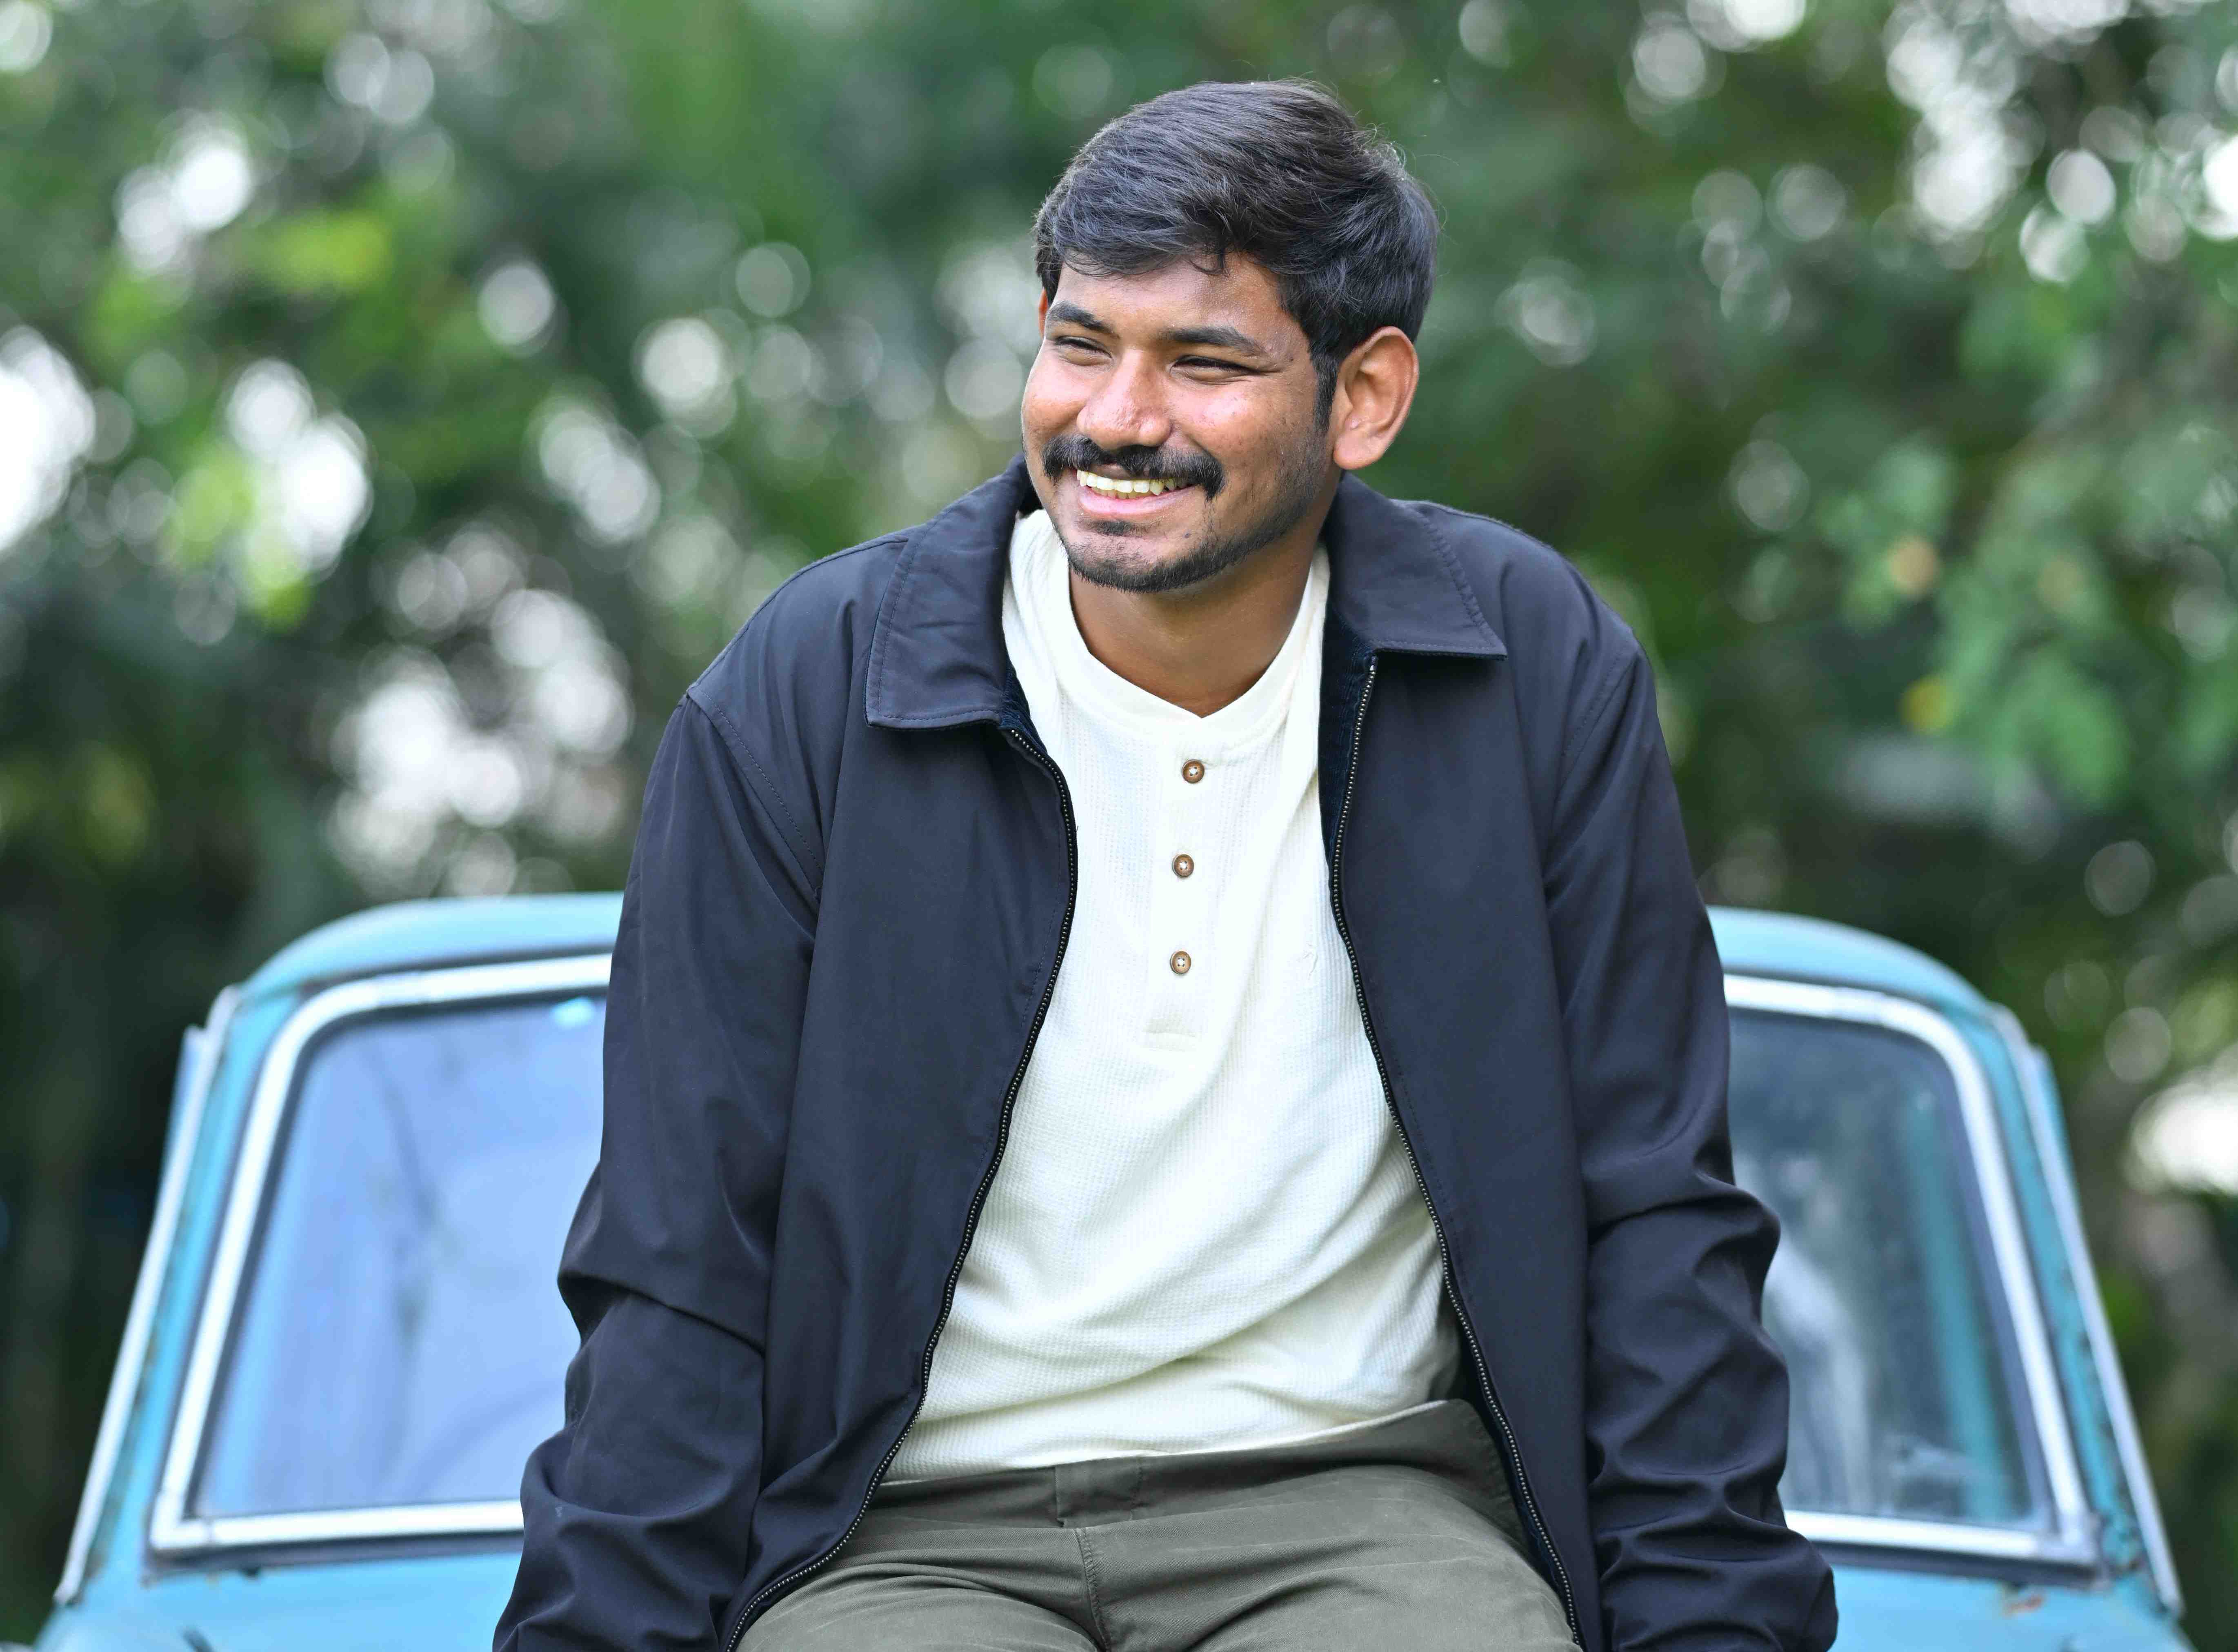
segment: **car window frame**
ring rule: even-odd
[[[1998,1119],[1990,1075],[1978,1052],[1951,1018],[1920,1000],[1873,989],[1731,972],[1725,978],[1728,1009],[1869,1026],[1906,1036],[1923,1046],[1947,1068],[1957,1104],[1966,1158],[1957,1168],[1975,1207],[1989,1251],[1985,1277],[2000,1341],[2019,1363],[2016,1398],[2028,1415],[2015,1418],[2027,1448],[2032,1449],[2049,1496],[2051,1528],[1953,1522],[1790,1508],[1789,1525],[1814,1542],[1873,1551],[1922,1553],[1983,1561],[2091,1567],[2098,1562],[2095,1521],[2081,1473],[2067,1401],[2051,1343],[2030,1245],[2014,1184],[2012,1158]]]
[[[133,1411],[139,1399],[160,1304],[184,1207],[185,1187],[201,1140],[202,1123],[225,1052],[225,1043],[242,993],[229,985],[215,997],[202,1025],[188,1028],[183,1037],[157,1193],[127,1317],[54,1600],[58,1606],[70,1606],[83,1596],[89,1575],[94,1541],[105,1513]]]
[[[148,1549],[156,1558],[181,1560],[234,1551],[393,1539],[517,1535],[523,1527],[518,1499],[222,1516],[189,1513],[189,1501],[209,1445],[214,1408],[237,1333],[244,1288],[281,1169],[288,1123],[300,1096],[306,1058],[324,1037],[347,1023],[409,1010],[523,1002],[607,990],[612,956],[601,953],[398,972],[361,978],[318,992],[294,1011],[272,1038],[248,1108],[149,1520]]]
[[[2115,1441],[2121,1480],[2129,1501],[2155,1593],[2172,1617],[2182,1618],[2185,1603],[2160,1506],[2088,1244],[2049,1058],[2030,1042],[2016,1015],[2000,1005],[1990,1012],[2000,1040],[2016,1076],[2036,1156],[2043,1170],[2066,1266],[2076,1298],[2101,1403]]]
[[[214,1406],[234,1339],[248,1273],[275,1186],[288,1121],[300,1091],[304,1058],[322,1036],[346,1022],[403,1009],[520,1001],[607,988],[611,955],[602,952],[525,961],[426,968],[360,978],[315,992],[288,1017],[268,1049],[248,1111],[149,1520],[148,1549],[158,1559],[183,1560],[236,1551],[392,1539],[513,1536],[522,1529],[518,1499],[249,1515],[193,1516],[187,1504],[205,1452]],[[2022,1432],[2035,1450],[2051,1500],[2052,1529],[1790,1509],[1790,1524],[1812,1541],[1871,1550],[1924,1552],[1963,1560],[2096,1564],[2095,1522],[2082,1482],[2069,1417],[1988,1072],[1971,1044],[1950,1017],[1920,1001],[1872,989],[1731,972],[1724,979],[1731,1008],[1875,1026],[1908,1036],[1927,1047],[1950,1071],[1968,1151],[1960,1170],[1982,1216],[1999,1327],[2019,1363]],[[209,1065],[216,1065],[219,1038],[210,1037]],[[151,1244],[150,1267],[164,1266]]]

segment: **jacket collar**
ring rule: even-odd
[[[1016,703],[1001,628],[1001,604],[1011,531],[1020,514],[1040,506],[1022,454],[998,475],[956,501],[909,537],[878,610],[868,665],[867,711],[871,724],[891,727],[937,727],[998,720]],[[1485,617],[1436,521],[1391,501],[1350,474],[1339,486],[1322,533],[1331,560],[1330,627],[1355,634],[1370,651],[1480,658],[1504,657],[1506,649]]]

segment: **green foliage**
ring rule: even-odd
[[[1143,3],[1121,18],[1029,0],[154,0],[110,5],[6,0],[0,27],[0,1037],[15,1084],[0,1125],[0,1635],[28,1629],[56,1566],[153,1184],[175,1038],[218,986],[305,926],[374,897],[618,883],[640,771],[674,696],[760,598],[802,560],[919,517],[1002,462],[1035,329],[1024,235],[1037,197],[1098,119],[1190,79],[1299,73],[1326,78],[1404,146],[1448,226],[1414,424],[1375,481],[1516,521],[1575,557],[1650,646],[1706,893],[1848,919],[1918,944],[2012,1004],[2060,1063],[2089,1215],[2207,1645],[2233,1637],[2234,1320],[2180,1307],[2232,1290],[2220,1249],[2154,1241],[2189,1199],[2125,1184],[2118,1170],[2142,1099],[2238,1038],[2237,665],[2238,13],[2213,4],[1877,0],[1334,4]]]

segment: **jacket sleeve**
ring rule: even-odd
[[[748,780],[755,760],[693,698],[673,714],[653,763],[623,905],[608,998],[602,1150],[565,1245],[559,1284],[582,1338],[566,1379],[564,1427],[531,1456],[523,1479],[524,1546],[513,1591],[495,1632],[496,1652],[707,1648],[748,1563],[748,1530],[760,1482],[767,1277],[815,913],[813,890],[780,813]]]
[[[1693,877],[1646,661],[1627,634],[1569,736],[1548,846],[1546,879],[1588,1219],[1586,1408],[1589,1507],[1611,1652],[1730,1652],[1738,1648],[1821,1652],[1833,1639],[1837,1616],[1831,1572],[1811,1545],[1787,1528],[1776,1489],[1786,1456],[1789,1394],[1784,1363],[1760,1325],[1760,1290],[1778,1235],[1773,1215],[1732,1183],[1726,1107],[1729,1030],[1721,966]]]

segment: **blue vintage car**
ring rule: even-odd
[[[522,1459],[560,1421],[560,1376],[575,1339],[553,1285],[561,1236],[597,1150],[603,996],[619,903],[606,896],[393,906],[320,929],[223,996],[185,1044],[157,1211],[43,1652],[394,1652],[485,1648],[515,1567]],[[1786,1507],[1836,1562],[1846,1652],[2175,1652],[2179,1596],[2079,1228],[2058,1111],[2045,1065],[2012,1020],[1938,965],[1885,940],[1811,920],[1719,912],[1733,1032],[1732,1123],[1738,1175],[1778,1211],[1784,1231],[1765,1304],[1794,1378]]]

